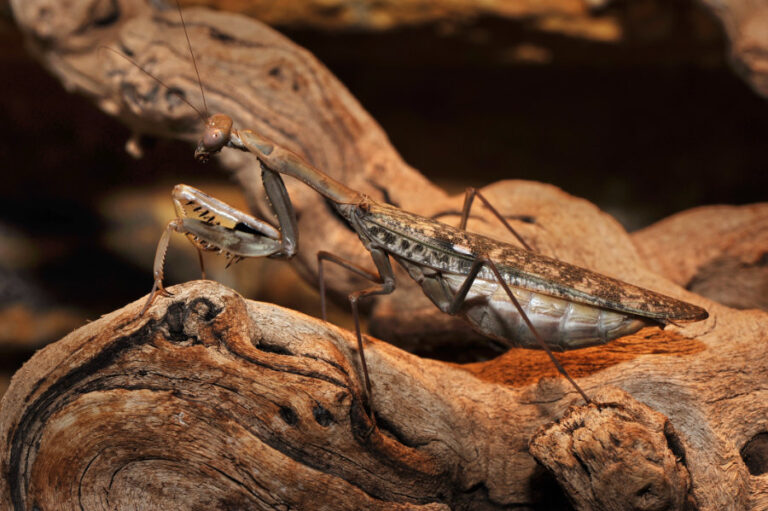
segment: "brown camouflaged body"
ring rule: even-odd
[[[674,321],[693,321],[705,319],[708,315],[704,309],[688,303],[480,235],[464,231],[436,221],[406,212],[392,206],[367,199],[359,205],[340,205],[339,210],[350,222],[366,245],[379,245],[399,262],[422,287],[427,296],[440,308],[445,311],[476,258],[484,255],[493,260],[536,328],[553,348],[568,349],[603,343],[634,332],[646,325]],[[535,340],[490,270],[484,267],[479,274],[460,313],[481,333],[510,345],[536,347]]]

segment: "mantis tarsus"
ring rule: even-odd
[[[590,400],[550,351],[578,348],[607,342],[647,326],[705,319],[709,314],[700,307],[523,249],[464,230],[473,194],[468,195],[459,229],[379,202],[332,179],[294,153],[249,130],[234,130],[231,118],[221,113],[209,117],[195,154],[202,161],[226,146],[252,153],[262,164],[265,190],[275,210],[280,230],[184,184],[173,189],[179,218],[170,223],[159,244],[154,267],[155,284],[142,313],[162,291],[162,267],[170,231],[184,232],[200,250],[217,250],[234,259],[246,257],[292,257],[297,251],[298,237],[295,216],[280,174],[295,177],[325,197],[358,235],[374,261],[375,273],[327,252],[318,253],[318,273],[325,320],[323,261],[334,262],[377,284],[349,295],[355,322],[359,353],[369,400],[373,399],[359,323],[358,302],[363,297],[393,293],[396,284],[389,257],[401,264],[442,312],[462,315],[475,330],[506,345],[545,349],[559,370],[586,401]]]

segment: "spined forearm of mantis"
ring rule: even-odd
[[[376,273],[327,252],[318,253],[318,271],[324,312],[323,261],[333,262],[377,284],[349,295],[356,326],[359,354],[372,412],[371,389],[358,317],[358,300],[369,296],[393,293],[396,285],[390,257],[404,267],[429,298],[443,312],[460,315],[477,331],[509,346],[545,349],[558,369],[587,402],[589,398],[563,368],[551,351],[577,348],[605,343],[650,325],[703,320],[709,315],[700,307],[581,268],[493,239],[468,232],[464,228],[473,194],[468,195],[460,227],[454,227],[380,203],[336,181],[291,152],[248,130],[233,130],[231,118],[219,113],[209,119],[195,154],[200,161],[227,146],[254,154],[262,164],[265,187],[280,223],[280,230],[185,185],[176,186],[173,196],[179,218],[170,223],[158,247],[155,263],[155,286],[144,310],[162,288],[162,266],[169,233],[173,230],[185,233],[200,250],[216,250],[235,260],[245,257],[292,257],[299,244],[294,215],[280,173],[295,177],[325,197],[350,225],[372,257]]]

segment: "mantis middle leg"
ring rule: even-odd
[[[359,318],[358,301],[364,297],[389,294],[393,292],[395,288],[394,274],[389,257],[385,251],[375,246],[370,246],[369,251],[379,274],[374,273],[340,257],[325,251],[318,252],[318,273],[321,296],[321,300],[323,315],[325,321],[325,290],[322,266],[323,261],[333,262],[371,281],[380,284],[355,292],[348,295],[354,320],[359,355],[369,402],[371,418],[375,425],[375,416],[372,389],[365,357]]]

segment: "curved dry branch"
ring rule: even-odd
[[[444,198],[444,193],[403,162],[381,129],[344,86],[311,54],[260,22],[243,16],[200,9],[185,10],[185,19],[204,83],[209,112],[227,112],[239,127],[252,128],[299,154],[331,176],[374,197],[385,198],[414,211],[422,200]],[[121,119],[137,132],[197,141],[203,129],[198,113],[179,99],[179,94],[202,110],[200,92],[178,11],[171,9],[161,12],[152,9],[146,0],[118,0],[108,13],[92,8],[90,0],[53,5],[45,0],[14,1],[14,13],[36,55],[72,90],[89,95],[104,111]],[[302,249],[297,260],[305,275],[314,271],[317,244],[341,246],[345,256],[368,262],[356,238],[330,210],[319,195],[289,178],[288,188],[299,215]],[[262,217],[272,215],[263,196],[258,162],[250,155],[226,150],[221,156],[222,163],[236,176],[252,204],[258,204]],[[107,46],[130,56],[139,65],[177,93],[171,93],[129,61],[103,48]],[[342,273],[338,280],[343,282],[350,278]],[[404,191],[420,190],[419,196]],[[195,165],[190,149],[190,165]]]
[[[711,206],[695,208],[672,216],[633,234],[632,239],[643,261],[651,270],[696,293],[723,304],[740,309],[759,308],[768,311],[768,202],[743,206]]]
[[[549,363],[541,353],[515,349],[493,361],[461,367],[416,357],[370,338],[366,347],[376,402],[378,429],[367,419],[353,335],[328,324],[273,305],[247,301],[221,285],[206,281],[177,286],[173,297],[159,299],[146,318],[136,319],[142,300],[87,325],[36,354],[15,377],[0,406],[0,509],[131,509],[184,508],[228,509],[495,509],[533,505],[552,493],[552,485],[528,451],[528,442],[542,426],[565,416],[547,439],[541,431],[533,440],[534,454],[566,481],[581,480],[593,494],[606,498],[606,486],[622,474],[636,482],[627,486],[668,505],[662,509],[683,509],[693,501],[699,510],[763,508],[768,500],[768,473],[751,473],[739,453],[745,448],[760,458],[759,438],[768,430],[768,404],[763,383],[768,379],[768,357],[754,355],[768,333],[768,315],[759,311],[737,312],[713,305],[711,320],[695,329],[694,338],[670,341],[670,336],[649,328],[612,346],[562,354],[562,360],[600,404],[580,408],[578,395],[560,378],[541,377]],[[551,462],[575,454],[604,477],[559,473],[569,464]],[[665,478],[652,467],[661,466],[670,477],[669,492],[658,491]],[[581,440],[563,443],[563,427]],[[649,460],[645,464],[635,462],[638,451]],[[604,425],[616,435],[601,438]]]

